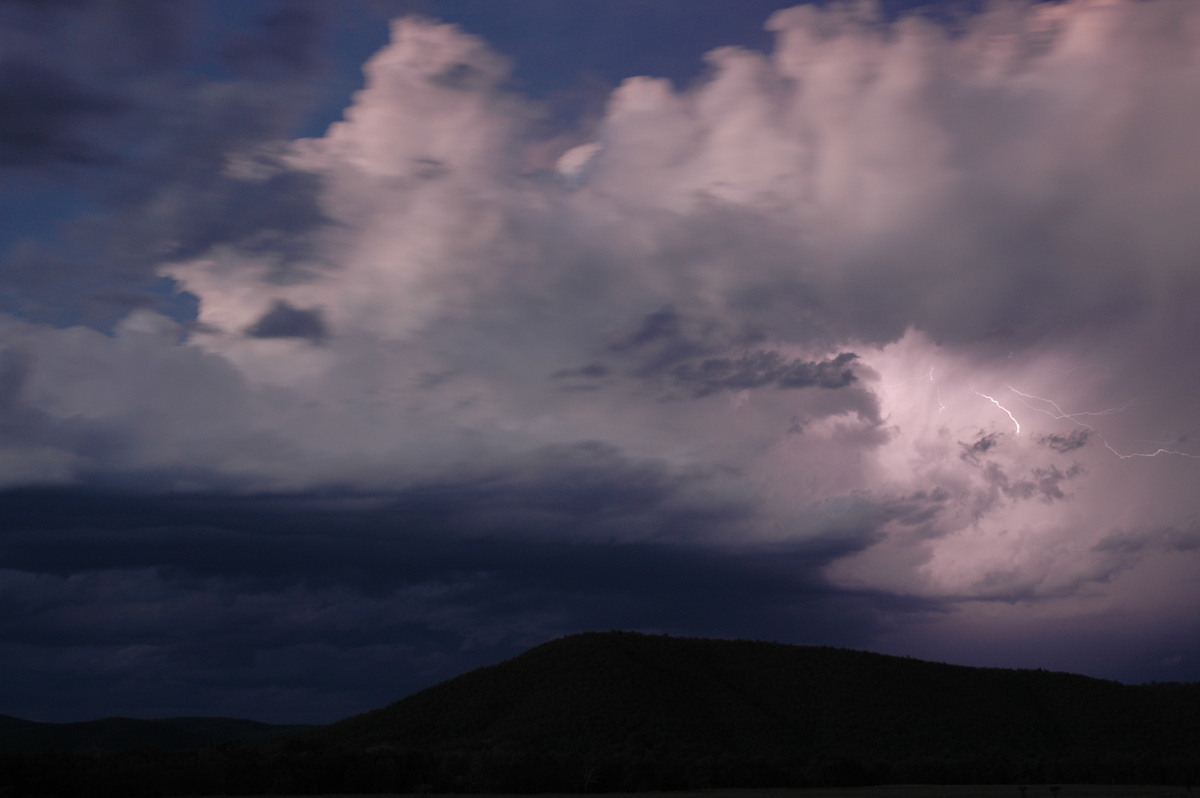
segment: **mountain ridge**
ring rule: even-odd
[[[435,756],[526,757],[542,761],[591,759],[628,774],[626,763],[653,760],[656,767],[681,770],[696,762],[726,762],[725,768],[690,775],[694,784],[740,785],[754,767],[773,774],[767,782],[791,785],[813,782],[814,769],[852,762],[860,780],[925,778],[941,781],[949,775],[989,772],[1002,782],[1052,762],[1072,762],[1102,780],[1121,778],[1120,769],[1136,761],[1175,759],[1196,768],[1200,739],[1200,684],[1131,686],[1072,673],[962,666],[846,649],[750,641],[679,638],[624,632],[595,632],[565,637],[536,647],[512,659],[456,677],[378,709],[313,731],[314,739],[343,748],[421,751]],[[623,778],[615,786],[654,783]],[[494,773],[483,782],[508,784]]]

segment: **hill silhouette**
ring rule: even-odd
[[[0,754],[0,793],[144,796],[194,794],[615,791],[744,787],[850,786],[877,783],[1153,783],[1191,786],[1200,771],[1200,684],[1125,685],[1066,673],[955,666],[844,649],[608,632],[574,635],[546,643],[508,661],[461,675],[372,712],[279,737],[280,728],[223,719],[109,720],[83,724],[36,724],[0,716],[0,749],[24,738],[26,754]],[[118,751],[149,733],[158,735],[157,753]],[[58,738],[57,751],[87,751],[69,756],[28,744],[40,734]],[[188,736],[207,736],[208,745],[189,747]]]
[[[608,632],[576,635],[541,645],[514,659],[455,678],[382,708],[321,729],[316,738],[345,748],[425,752],[430,755],[473,757],[478,782],[489,788],[518,787],[510,773],[570,761],[580,770],[622,773],[605,781],[608,787],[738,786],[885,781],[1015,781],[1022,776],[1058,779],[1066,762],[1088,780],[1122,780],[1151,760],[1195,769],[1200,748],[1200,685],[1126,685],[1066,673],[963,667],[843,649]]]
[[[127,750],[187,750],[218,743],[245,743],[260,742],[306,730],[309,726],[296,725],[282,726],[247,720],[226,718],[185,717],[150,720],[126,718],[112,718],[70,723],[45,723],[0,716],[0,751],[76,751],[85,752]]]
[[[37,725],[36,722],[13,717],[4,715],[0,715],[0,734],[12,731],[17,731]]]

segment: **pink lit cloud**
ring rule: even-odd
[[[1070,0],[1047,4],[998,2],[954,28],[914,14],[891,21],[865,3],[802,6],[775,13],[769,53],[729,46],[709,53],[707,76],[689,86],[633,75],[613,90],[600,117],[547,133],[544,105],[513,87],[510,60],[458,26],[409,17],[392,22],[391,41],[365,64],[365,86],[323,135],[231,145],[219,167],[224,191],[245,191],[268,204],[282,187],[304,187],[303,224],[266,221],[168,252],[152,268],[198,302],[194,321],[137,308],[107,332],[2,316],[0,422],[18,433],[0,440],[0,482],[9,487],[138,485],[161,495],[414,497],[438,490],[473,496],[480,511],[454,510],[454,528],[472,540],[650,547],[749,558],[780,551],[821,595],[871,597],[856,645],[986,664],[1035,665],[1084,669],[1055,639],[1109,662],[1091,672],[1126,677],[1170,656],[1198,657],[1200,420],[1200,269],[1200,160],[1200,6],[1181,0]],[[532,637],[586,622],[533,609],[510,623]],[[456,603],[435,621],[444,630],[486,625]],[[456,586],[438,582],[437,596],[478,588],[479,573]],[[406,613],[419,613],[411,585],[402,596]],[[153,205],[167,218],[173,193]],[[646,626],[692,629],[678,619]]]

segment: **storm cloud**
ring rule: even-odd
[[[83,83],[79,64],[52,65],[29,44],[34,80],[0,81],[0,99],[43,109],[0,137],[7,168],[44,168],[48,180],[97,180],[55,170],[116,170],[129,190],[100,204],[83,231],[104,245],[81,254],[70,236],[14,244],[0,325],[0,443],[7,650],[22,666],[17,695],[49,696],[37,672],[80,674],[90,656],[112,701],[73,693],[77,706],[109,713],[147,682],[198,684],[211,714],[260,705],[279,719],[333,719],[560,633],[613,627],[849,645],[976,664],[1051,666],[1122,679],[1197,678],[1200,551],[1194,544],[1200,452],[1197,224],[1200,201],[1200,8],[1187,0],[1070,0],[1052,3],[997,2],[954,23],[853,2],[782,9],[766,20],[770,48],[719,47],[692,83],[630,74],[589,114],[550,126],[548,101],[522,89],[511,59],[471,32],[429,18],[397,18],[340,119],[313,136],[288,132],[308,81],[323,68],[317,16],[273,6],[216,48],[214,66],[228,72],[169,101],[154,81],[130,91]],[[110,302],[105,322],[45,311],[79,299],[79,274],[93,299],[158,279],[156,304]],[[101,127],[129,117],[162,122],[116,149]],[[197,714],[183,693],[162,688],[145,712]],[[69,39],[77,23],[65,17],[36,28]],[[335,675],[350,660],[364,665],[359,687]],[[387,682],[399,660],[414,674],[403,686]],[[142,53],[143,62],[169,72],[167,54]],[[76,155],[119,152],[107,166]],[[81,20],[105,4],[80,3]]]

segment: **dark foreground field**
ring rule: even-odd
[[[1006,785],[884,785],[879,786],[848,788],[817,788],[790,790],[728,791],[693,793],[689,794],[706,798],[823,798],[1023,798],[1018,786]],[[1057,798],[1181,798],[1189,794],[1182,788],[1150,785],[1060,785]],[[1054,798],[1049,785],[1029,785],[1024,794],[1025,798]]]
[[[696,791],[628,793],[590,793],[596,798],[709,798],[1023,798],[1099,798],[1186,798],[1194,794],[1184,788],[1159,785],[1083,785],[1068,784],[1059,786],[1056,794],[1049,785],[1029,785],[1023,794],[1018,786],[1008,785],[887,785],[846,788],[762,789],[736,790],[717,789]],[[303,798],[411,798],[407,795],[382,794],[374,796],[355,796],[341,795],[307,796]],[[578,793],[543,794],[538,798],[578,798]],[[475,795],[471,798],[510,798],[508,794]],[[301,798],[297,796],[273,796],[270,798]]]

